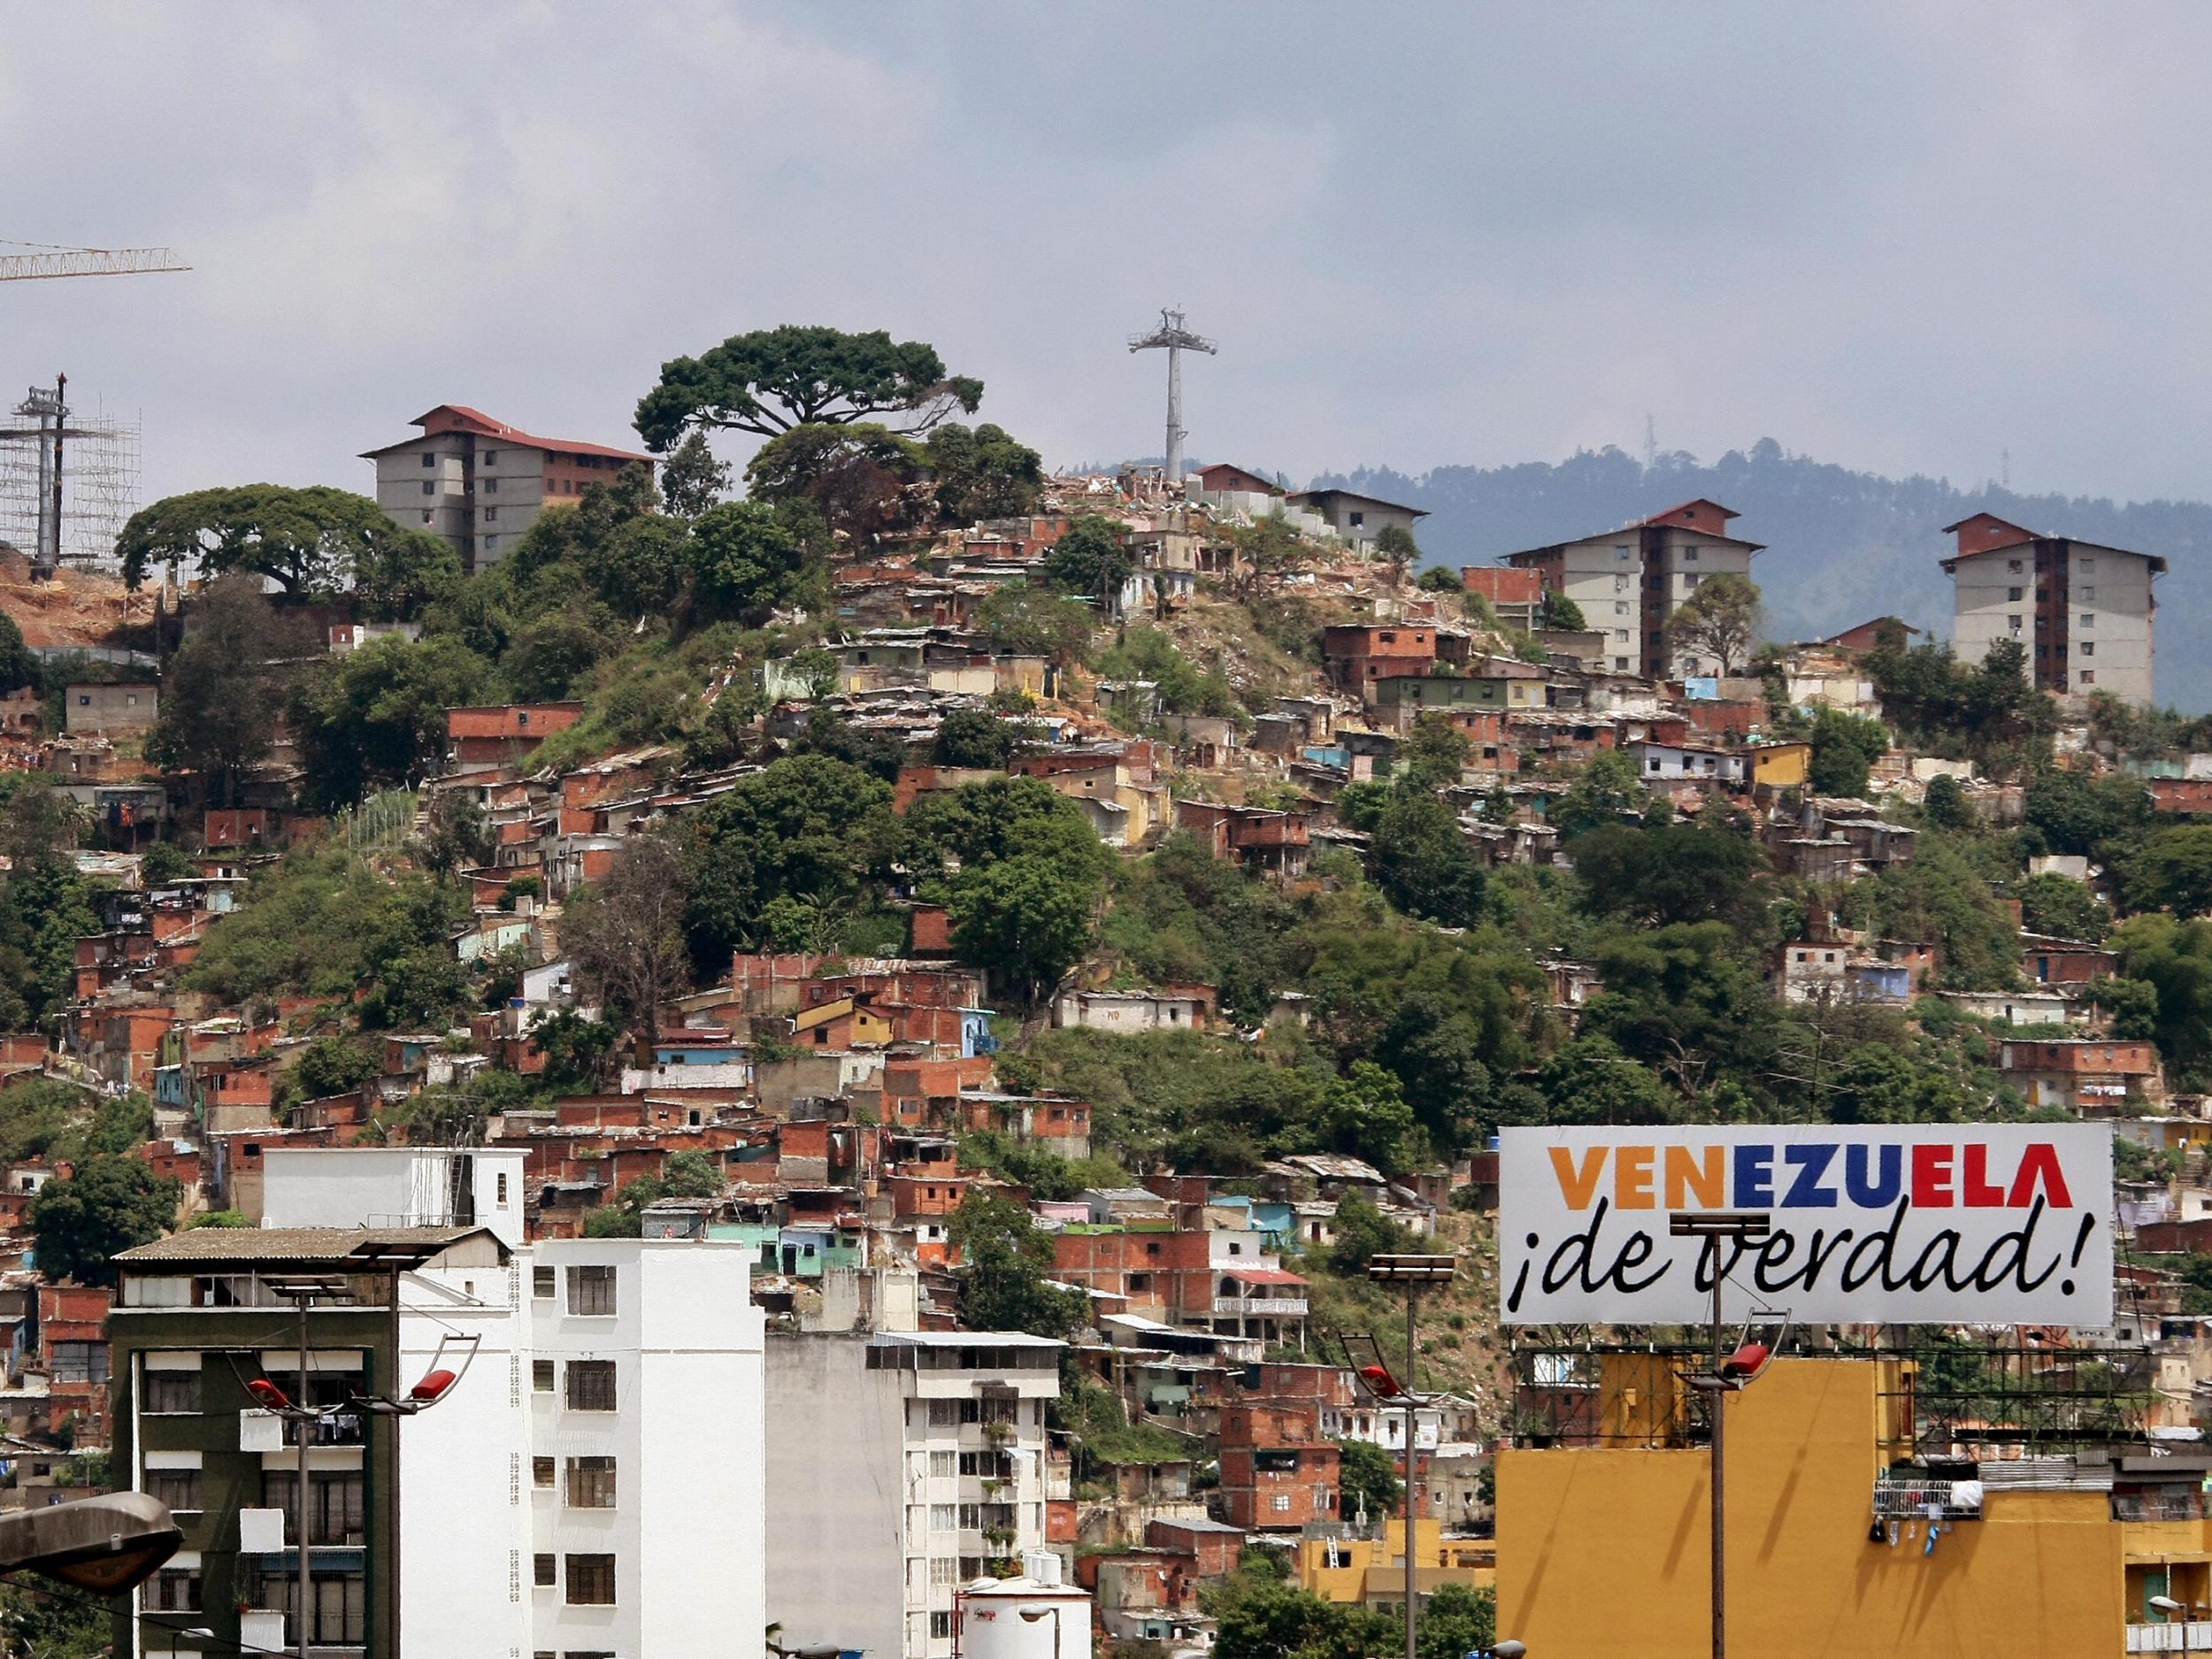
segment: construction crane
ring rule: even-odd
[[[192,269],[169,248],[158,247],[108,250],[64,247],[0,237],[0,246],[35,250],[27,253],[0,254],[0,281],[178,272]]]

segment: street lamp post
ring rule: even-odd
[[[1417,1569],[1415,1497],[1419,1397],[1415,1391],[1415,1376],[1417,1294],[1424,1286],[1449,1284],[1456,1271],[1456,1258],[1447,1254],[1380,1254],[1371,1257],[1366,1272],[1375,1282],[1403,1286],[1406,1300],[1406,1372],[1400,1389],[1405,1414],[1405,1477],[1403,1500],[1404,1609],[1404,1659],[1417,1659]]]
[[[1745,1241],[1766,1236],[1770,1222],[1765,1214],[1741,1212],[1699,1212],[1673,1215],[1670,1227],[1671,1236],[1709,1239],[1712,1256],[1710,1371],[1693,1378],[1692,1387],[1708,1394],[1711,1402],[1709,1454],[1710,1542],[1710,1649],[1713,1659],[1725,1659],[1724,1476],[1725,1396],[1741,1386],[1741,1378],[1732,1379],[1724,1348],[1723,1286],[1725,1279],[1720,1256],[1721,1240]]]
[[[342,1295],[348,1286],[341,1278],[303,1276],[265,1279],[262,1283],[277,1296],[294,1302],[297,1317],[298,1389],[290,1411],[278,1414],[294,1424],[297,1442],[294,1526],[296,1557],[296,1627],[298,1659],[307,1659],[311,1608],[311,1568],[309,1534],[309,1450],[311,1425],[317,1417],[310,1391],[309,1310],[317,1299]]]

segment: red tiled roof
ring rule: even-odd
[[[598,444],[536,435],[522,431],[471,407],[449,403],[439,405],[408,423],[424,427],[426,436],[449,431],[461,431],[560,453],[588,455],[655,465],[657,458],[650,455]],[[403,446],[396,443],[362,453],[368,459]]]

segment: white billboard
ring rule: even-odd
[[[2112,1317],[2111,1153],[2108,1126],[2038,1124],[1874,1127],[1817,1125],[1729,1128],[1508,1128],[1502,1132],[1499,1226],[1502,1313],[1505,1324],[1686,1324],[1709,1320],[1716,1263],[1723,1279],[1724,1318],[1787,1316],[1797,1322],[2107,1325]],[[1672,1216],[1715,1210],[1764,1215],[1770,1231],[1754,1240],[1671,1236]]]

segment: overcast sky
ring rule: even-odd
[[[816,321],[926,340],[988,388],[983,411],[1063,464],[1158,451],[1164,364],[1123,343],[1171,303],[1222,348],[1186,372],[1190,451],[1289,472],[1560,458],[1578,446],[1659,444],[1711,456],[1770,434],[1793,450],[1880,471],[1993,478],[2008,449],[2016,488],[2203,498],[2212,316],[2204,65],[2212,59],[2212,7],[1996,4],[1386,6],[534,4],[265,6],[13,4],[0,44],[0,127],[12,137],[0,235],[60,244],[172,243],[196,267],[188,275],[0,285],[0,388],[68,373],[75,388],[144,416],[144,495],[256,480],[367,484],[366,449],[438,402],[467,402],[528,429],[618,443],[661,360],[764,325]]]

